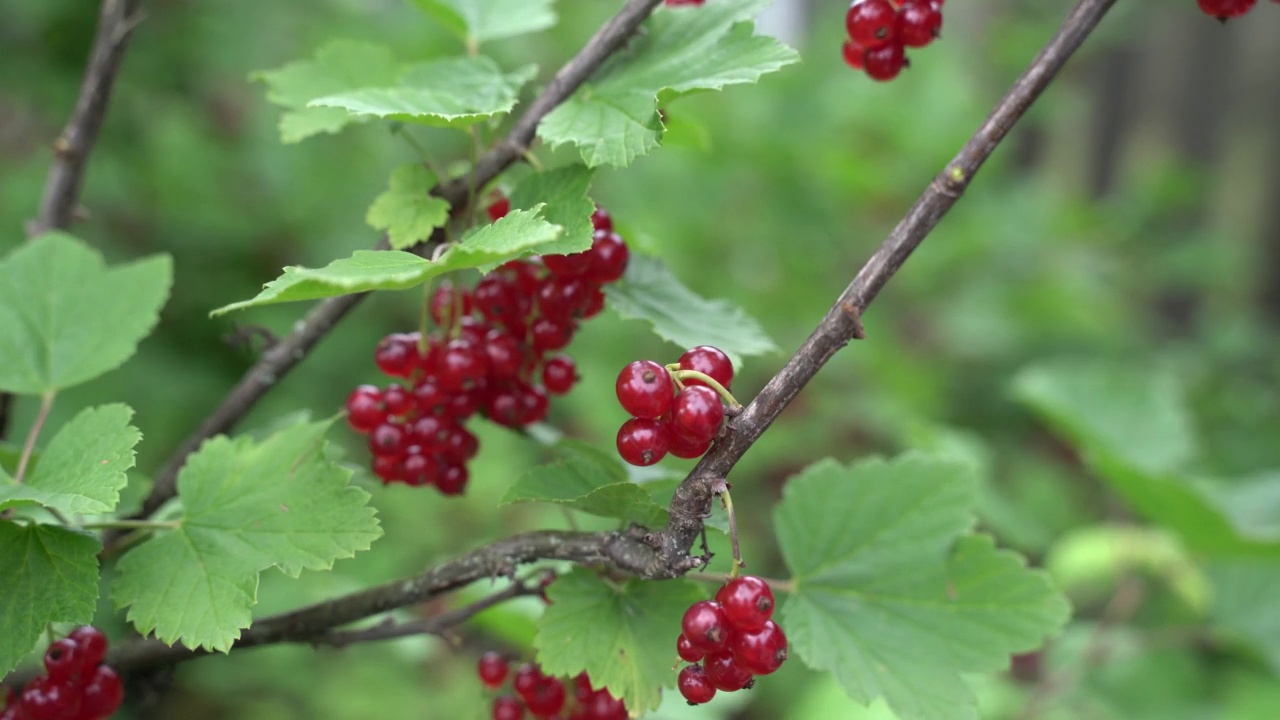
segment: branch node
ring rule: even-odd
[[[861,312],[857,306],[849,300],[845,300],[840,303],[840,310],[853,325],[853,329],[852,338],[860,340],[866,338],[865,329],[861,320]]]
[[[951,164],[930,183],[935,191],[950,198],[958,198],[964,191],[967,186],[969,178],[962,167],[956,164]]]

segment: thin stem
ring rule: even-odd
[[[419,336],[417,341],[417,345],[419,356],[425,359],[428,349],[429,328],[431,320],[431,301],[433,293],[432,282],[428,280],[423,286],[423,291],[421,308],[419,322]]]
[[[741,568],[746,567],[741,557],[735,514],[730,491],[726,485],[719,493],[727,516],[732,549],[732,563],[730,575],[731,579],[737,576]]]
[[[523,152],[522,156],[526,163],[540,173],[545,169],[542,163],[531,150],[527,149]]]
[[[742,405],[735,398],[730,391],[709,375],[692,369],[680,369],[678,363],[667,367],[678,387],[682,389],[686,380],[698,380],[715,390],[725,402],[735,409],[741,409]]]
[[[114,520],[84,523],[79,526],[83,529],[127,529],[152,531],[157,530],[175,529],[180,528],[182,524],[181,520],[163,521],[120,519]]]
[[[27,469],[34,452],[38,437],[47,419],[57,391],[47,391],[41,398],[41,403],[36,417],[31,427],[24,443],[14,476],[15,483],[22,483]]]

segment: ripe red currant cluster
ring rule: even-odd
[[[500,695],[493,701],[492,720],[521,720],[527,710],[533,717],[541,719],[562,717],[561,713],[569,706],[568,720],[627,720],[628,713],[622,700],[616,699],[606,689],[594,689],[588,676],[584,673],[577,676],[573,682],[574,694],[570,703],[564,682],[557,678],[545,675],[536,664],[525,663],[515,671],[511,685],[516,695]],[[504,686],[509,673],[509,664],[503,656],[495,652],[485,652],[478,662],[478,674],[483,684],[491,690],[498,690]]]
[[[81,626],[72,631],[68,636],[51,644],[43,657],[46,674],[31,681],[17,694],[10,693],[5,707],[0,712],[0,720],[100,720],[108,717],[118,709],[123,699],[123,685],[119,676],[109,667],[103,664],[108,644],[106,636],[93,626]]]
[[[842,49],[844,60],[852,68],[863,71],[874,80],[883,81],[893,80],[908,63],[904,48],[921,48],[930,44],[939,36],[943,21],[942,8],[945,0],[854,0],[846,15],[846,26],[849,37]]]
[[[374,360],[384,375],[409,381],[407,385],[394,381],[382,388],[361,384],[346,398],[347,419],[353,429],[368,436],[374,474],[386,484],[431,485],[447,496],[462,494],[468,479],[466,464],[478,451],[478,440],[463,424],[477,412],[506,427],[523,427],[546,418],[550,395],[567,394],[577,380],[574,359],[555,352],[568,346],[580,321],[598,315],[605,303],[602,286],[622,278],[629,261],[629,248],[613,228],[610,214],[598,207],[591,218],[594,229],[593,246],[580,253],[510,261],[482,277],[472,290],[443,283],[430,297],[430,314],[438,329],[424,336],[417,332],[387,335],[376,347]],[[487,209],[495,221],[509,211],[509,201],[502,199]]]
[[[680,658],[691,663],[680,671],[677,683],[680,692],[691,705],[709,702],[718,691],[730,692],[753,687],[755,676],[771,674],[777,670],[787,658],[787,639],[780,627],[771,619],[775,603],[772,592],[765,580],[752,576],[740,576],[731,580],[717,592],[715,600],[694,602],[682,618],[682,632],[677,641],[677,652]]]
[[[721,429],[725,416],[722,400],[734,402],[728,391],[733,378],[733,364],[724,352],[712,346],[699,346],[686,351],[676,364],[665,366],[649,360],[634,361],[623,368],[616,381],[616,393],[621,406],[633,416],[619,427],[616,443],[619,454],[628,463],[639,466],[654,465],[669,453],[682,458],[696,458],[704,454]]]
[[[1224,22],[1229,19],[1245,15],[1257,4],[1257,0],[1198,0],[1199,7],[1206,14]],[[1280,3],[1280,0],[1271,0],[1272,3]]]

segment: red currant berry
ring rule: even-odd
[[[567,321],[558,321],[547,318],[540,318],[534,322],[531,330],[534,353],[541,354],[549,351],[560,350],[567,346],[570,342],[575,329],[572,323]]]
[[[646,360],[632,362],[623,368],[618,377],[615,385],[616,393],[622,408],[635,417],[652,419],[661,417],[671,408],[673,397],[673,382],[666,368],[655,362]]]
[[[602,207],[597,205],[591,217],[591,221],[594,229],[598,230],[613,231],[613,223],[611,215]]]
[[[742,630],[735,634],[730,644],[734,660],[739,666],[757,675],[766,675],[775,672],[787,658],[787,639],[780,627],[773,620],[768,620],[761,629],[752,631]]]
[[[402,459],[399,478],[410,486],[419,487],[426,486],[436,482],[440,472],[440,464],[434,455],[418,453],[408,455]]]
[[[604,309],[606,301],[606,297],[601,287],[597,286],[590,286],[587,299],[584,304],[581,314],[583,319],[589,319],[599,314]]]
[[[897,11],[888,0],[857,0],[846,13],[846,26],[850,40],[868,49],[882,46],[891,43],[894,39],[893,32]]]
[[[907,47],[924,47],[930,44],[940,35],[943,19],[941,11],[932,4],[931,0],[907,0],[898,12],[895,29],[897,36],[902,44]]]
[[[471,295],[465,288],[455,288],[451,283],[445,282],[433,291],[430,301],[430,314],[434,322],[441,327],[451,327],[457,319],[472,314],[472,300]]]
[[[378,388],[372,385],[360,385],[348,395],[345,405],[349,425],[358,432],[366,434],[385,421],[387,416],[381,406],[381,394]]]
[[[429,375],[416,384],[411,394],[413,398],[417,413],[421,415],[436,414],[442,414],[447,405],[448,396],[440,386],[434,375]]]
[[[721,605],[729,622],[739,629],[751,631],[762,629],[772,616],[775,602],[771,587],[763,580],[754,576],[741,576],[731,580],[717,592],[716,599]]]
[[[86,625],[75,628],[67,637],[75,641],[80,650],[79,656],[81,661],[82,669],[87,670],[94,668],[104,660],[108,646],[108,640],[105,634],[95,627]]]
[[[695,664],[684,667],[679,674],[677,683],[680,693],[691,705],[702,704],[710,701],[716,695],[716,689],[707,677],[701,665]]]
[[[703,663],[707,678],[717,690],[731,692],[740,690],[747,686],[752,681],[753,675],[735,663],[731,652],[727,650],[706,656]]]
[[[99,665],[81,691],[81,718],[106,718],[115,712],[122,703],[124,695],[123,683],[117,673],[107,666]]]
[[[493,720],[520,720],[523,718],[525,709],[523,703],[517,698],[510,696],[502,696],[495,699],[493,707],[492,716]]]
[[[536,263],[525,260],[512,260],[502,265],[494,272],[515,287],[519,295],[526,298],[531,298],[535,294],[540,281],[541,269]]]
[[[397,456],[403,453],[409,443],[407,435],[403,426],[398,424],[388,422],[378,426],[369,434],[369,449],[376,456]]]
[[[508,198],[504,197],[500,197],[487,207],[487,213],[491,220],[495,222],[508,214],[510,210],[510,202]]]
[[[687,386],[675,397],[671,410],[671,428],[676,432],[695,442],[703,442],[713,440],[719,432],[724,418],[724,410],[719,394],[706,386]]]
[[[522,315],[527,308],[522,305],[521,294],[515,285],[499,275],[490,274],[484,277],[477,285],[473,294],[473,302],[484,317],[494,322],[505,321]]]
[[[656,464],[668,453],[670,442],[669,433],[665,425],[659,420],[640,418],[631,418],[620,427],[616,440],[616,445],[620,456],[630,464],[643,467]]]
[[[372,464],[372,472],[385,484],[389,484],[403,480],[402,471],[402,464],[399,457],[391,455],[375,455]]]
[[[685,636],[682,634],[678,637],[676,646],[679,657],[688,662],[698,662],[704,657],[705,653],[693,646]]]
[[[426,415],[419,418],[407,427],[412,441],[420,445],[428,452],[435,452],[443,448],[453,423],[438,415]]]
[[[67,683],[79,673],[82,666],[79,648],[75,641],[69,638],[63,638],[50,644],[46,651],[43,660],[49,678],[58,683]]]
[[[482,655],[478,663],[478,674],[481,680],[487,687],[495,689],[501,686],[505,680],[509,669],[508,662],[497,652],[489,651]]]
[[[517,377],[524,359],[524,353],[519,341],[513,334],[497,329],[492,329],[486,335],[483,347],[487,361],[488,376],[492,379],[499,380],[509,380]]]
[[[447,464],[442,467],[436,480],[436,487],[443,494],[447,496],[454,496],[461,495],[465,490],[469,477],[468,469],[463,465],[453,464]]]
[[[44,675],[28,683],[23,689],[20,696],[20,708],[30,720],[61,720],[76,716],[80,708],[80,696],[78,690],[70,685],[57,682]]]
[[[403,417],[415,409],[416,404],[411,394],[398,384],[392,382],[382,392],[382,404],[388,416],[393,417]]]
[[[679,366],[681,370],[691,370],[700,372],[712,378],[726,389],[730,389],[734,376],[733,363],[725,352],[708,344],[688,349],[679,359]],[[707,385],[703,381],[693,378],[683,380],[685,385]]]
[[[679,458],[690,459],[701,457],[710,448],[713,438],[700,441],[693,440],[671,429],[670,420],[666,420],[670,440],[669,453]]]
[[[685,613],[682,619],[682,632],[692,646],[708,654],[723,651],[734,634],[721,607],[717,602],[704,600],[694,603]]]
[[[1223,21],[1235,17],[1243,16],[1256,5],[1256,0],[1198,0],[1199,6],[1204,13]]]
[[[487,371],[486,356],[476,344],[464,338],[459,338],[449,342],[443,349],[440,356],[437,380],[443,389],[450,392],[466,391],[482,382]]]
[[[856,70],[860,70],[864,68],[863,59],[866,48],[850,40],[846,40],[842,46],[842,55],[845,63],[850,67]]]
[[[579,277],[555,277],[542,284],[537,295],[539,313],[545,318],[558,321],[567,322],[580,315],[589,297],[589,286]]]
[[[547,718],[559,712],[565,704],[566,696],[564,685],[558,678],[543,676],[538,680],[530,694],[522,696],[529,710],[537,718]]]
[[[520,425],[524,426],[539,422],[545,419],[549,408],[549,402],[546,392],[541,386],[522,384],[517,389],[517,398],[519,402],[518,421]]]
[[[570,254],[554,254],[541,256],[543,263],[552,275],[569,278],[582,276],[591,268],[591,258],[584,252]]]
[[[599,285],[615,282],[623,277],[629,260],[629,249],[620,236],[611,231],[595,231],[592,246],[586,253],[590,259],[590,264],[586,275],[589,280]]]
[[[586,704],[589,699],[594,692],[589,676],[585,672],[577,674],[574,679],[575,692],[574,693],[575,700],[580,704]]]
[[[562,395],[568,393],[577,380],[576,371],[576,365],[572,358],[564,355],[557,355],[546,360],[542,370],[542,377],[543,385],[550,394]]]
[[[627,720],[628,716],[624,702],[614,697],[605,689],[601,689],[592,693],[584,707],[586,716],[598,720]]]
[[[889,81],[896,77],[907,64],[903,46],[896,41],[877,48],[868,48],[864,55],[864,69],[868,76],[877,81]]]
[[[385,374],[392,377],[409,377],[419,365],[421,361],[418,351],[416,335],[401,332],[385,336],[378,344],[375,350],[375,362],[381,371]]]
[[[451,464],[463,465],[477,454],[479,447],[479,442],[475,435],[464,428],[456,425],[450,429],[441,452],[442,456],[445,461]]]
[[[538,681],[542,678],[542,674],[538,666],[530,663],[523,663],[517,670],[513,680],[513,689],[520,695],[527,695],[532,693]]]

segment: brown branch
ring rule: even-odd
[[[701,530],[703,517],[710,511],[716,481],[725,478],[747,451],[831,357],[853,339],[863,336],[861,320],[866,308],[964,192],[982,165],[1114,4],[1116,0],[1081,0],[1054,35],[951,162],[938,174],[832,306],[811,335],[729,427],[678,488],[671,504],[669,524],[660,535],[662,555],[673,561],[684,556]]]
[[[830,357],[862,332],[860,322],[863,311],[959,197],[984,162],[1115,2],[1111,0],[1081,0],[1056,34],[951,163],[937,176],[843,293],[804,344],[752,402],[732,422],[730,428],[677,489],[670,506],[670,521],[662,532],[646,532],[640,528],[613,533],[531,532],[500,540],[418,575],[257,621],[245,631],[233,647],[246,648],[281,642],[312,642],[340,626],[430,598],[487,577],[511,574],[517,565],[541,559],[555,559],[600,566],[645,579],[674,578],[698,567],[702,561],[687,552],[701,531],[717,487],[740,458]],[[149,640],[120,646],[109,655],[108,662],[120,670],[129,671],[182,662],[206,653]],[[625,7],[646,14],[658,0],[632,1]]]
[[[517,120],[506,138],[480,158],[471,174],[438,186],[432,193],[450,202],[455,217],[466,211],[472,185],[483,187],[524,156],[525,151],[534,138],[537,126],[545,116],[571,96],[606,59],[621,48],[662,0],[628,0],[624,7],[592,36],[580,51],[557,72],[543,92],[534,100]],[[366,293],[326,299],[315,306],[290,334],[261,356],[198,429],[181,444],[156,476],[153,488],[143,504],[140,516],[150,515],[175,494],[176,477],[187,457],[209,438],[229,430],[286,374],[300,362],[343,316],[363,300]],[[107,544],[113,544],[119,536],[107,537]],[[439,242],[438,232],[431,240]]]
[[[73,219],[83,181],[84,169],[105,118],[108,102],[130,36],[139,19],[138,12],[139,0],[104,0],[100,9],[98,24],[75,107],[67,124],[53,145],[54,159],[47,178],[38,216],[27,225],[28,236],[33,237],[49,230],[67,228]],[[0,440],[7,436],[14,397],[11,393],[0,393]]]

